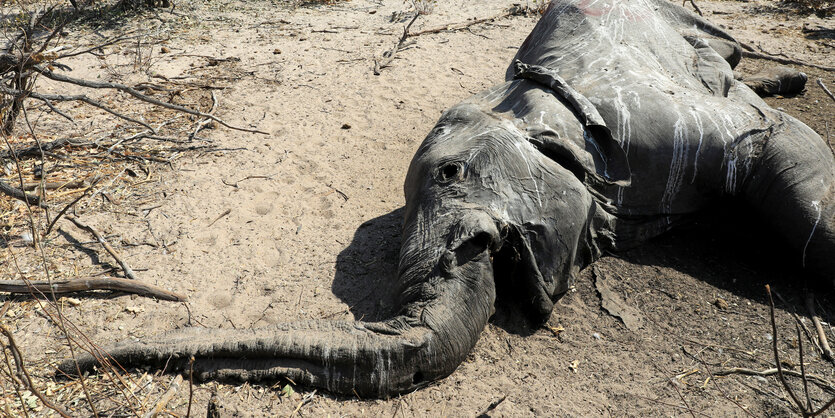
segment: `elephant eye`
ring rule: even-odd
[[[436,176],[437,180],[441,183],[448,183],[452,181],[462,179],[463,169],[462,164],[457,162],[449,162],[441,165],[438,169]]]

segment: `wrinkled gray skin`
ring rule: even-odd
[[[504,303],[517,304],[534,322],[548,318],[556,298],[570,287],[577,272],[605,251],[634,246],[671,228],[677,221],[722,196],[733,196],[750,203],[794,250],[786,258],[825,278],[835,275],[835,160],[819,136],[796,119],[768,107],[753,91],[733,78],[731,63],[738,61],[739,51],[731,36],[666,0],[555,1],[516,55],[525,65],[511,65],[505,83],[481,93],[448,110],[422,144],[410,165],[405,184],[406,204],[398,282],[402,309],[390,320],[375,323],[312,321],[249,330],[181,329],[142,343],[127,342],[105,350],[122,365],[154,365],[183,370],[192,354],[196,376],[204,379],[271,380],[286,377],[297,383],[351,395],[385,397],[415,389],[451,373],[467,355],[496,307],[498,286]],[[81,371],[97,364],[91,356],[79,359]],[[75,372],[74,362],[61,364],[61,371]]]

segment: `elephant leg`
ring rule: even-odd
[[[832,151],[817,133],[792,117],[785,116],[783,123],[779,124],[764,146],[759,162],[746,183],[743,192],[745,198],[783,239],[787,240],[794,253],[788,257],[821,278],[832,280],[835,276],[835,158]]]

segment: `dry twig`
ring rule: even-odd
[[[809,314],[815,327],[818,339],[818,343],[821,349],[821,353],[823,358],[829,361],[835,361],[833,357],[833,352],[829,344],[825,333],[819,318],[816,315],[814,303],[814,296],[811,292],[807,292],[805,300],[806,307]]]
[[[816,68],[827,71],[835,71],[835,67],[820,65],[800,60],[785,57],[781,57],[773,55],[755,51],[754,48],[747,44],[740,42],[740,46],[743,47],[742,56],[748,58],[752,58],[768,60],[788,65],[801,65],[809,67]]]
[[[374,59],[374,67],[373,69],[374,75],[380,75],[382,69],[388,67],[390,63],[394,60],[395,55],[401,48],[403,44],[409,35],[409,29],[414,22],[415,22],[420,15],[420,13],[415,13],[414,17],[411,19],[405,27],[401,36],[393,48],[388,51],[384,52],[381,60]]]
[[[181,384],[182,384],[183,379],[181,375],[177,375],[172,381],[168,389],[159,400],[153,409],[144,415],[143,418],[153,418],[159,415],[165,408],[165,407],[177,393]]]
[[[817,83],[825,92],[831,99],[835,101],[835,95],[828,89],[820,78],[819,77],[816,81]]]
[[[14,340],[12,333],[4,326],[0,324],[0,330],[6,337],[8,341],[8,347],[14,359],[17,370],[16,374],[18,379],[23,382],[27,389],[39,399],[43,404],[63,417],[70,417],[69,413],[62,407],[53,403],[43,396],[40,392],[34,385],[30,376],[24,365],[22,355]],[[25,411],[25,404],[22,405]]]
[[[778,342],[777,329],[775,315],[775,308],[771,290],[769,285],[766,285],[770,310],[770,317],[772,328],[772,348],[776,365],[778,379],[801,413],[805,417],[812,417],[817,416],[824,412],[835,403],[835,396],[818,410],[814,410],[808,391],[807,382],[808,377],[805,373],[805,369],[802,365],[802,345],[799,328],[796,324],[801,353],[801,379],[803,380],[805,392],[808,403],[808,407],[803,404],[791,388],[783,375],[787,374],[782,368],[777,342]]]
[[[445,32],[452,32],[464,30],[479,24],[490,22],[512,16],[516,16],[524,14],[526,10],[524,7],[515,5],[510,7],[501,13],[490,17],[478,19],[462,23],[445,25],[440,27],[432,28],[408,33],[407,37],[413,37],[430,34]]]
[[[71,216],[67,216],[64,218],[74,223],[79,228],[87,231],[95,237],[95,238],[110,255],[115,259],[122,269],[126,277],[133,280],[138,280],[133,271],[97,230],[90,226],[80,221],[76,218]]]

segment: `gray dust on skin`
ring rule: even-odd
[[[720,197],[735,197],[745,202],[794,249],[786,258],[822,277],[835,275],[835,159],[819,136],[796,119],[770,108],[749,87],[734,79],[732,69],[740,58],[738,43],[719,28],[666,0],[568,0],[553,2],[515,57],[522,63],[508,67],[507,82],[478,94],[447,111],[419,148],[406,175],[403,237],[397,283],[400,310],[390,319],[378,322],[306,321],[248,330],[191,328],[173,331],[148,341],[121,343],[104,350],[124,366],[149,365],[184,370],[191,355],[198,378],[257,381],[283,378],[342,394],[385,397],[413,390],[450,374],[465,359],[497,306],[517,306],[533,324],[547,320],[555,300],[570,287],[577,272],[605,251],[629,248],[663,232]],[[81,371],[91,370],[98,362],[90,355],[79,359]],[[59,365],[62,372],[75,373],[75,364],[70,360]]]

